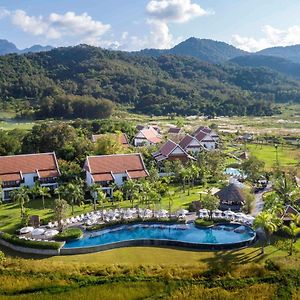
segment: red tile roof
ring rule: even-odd
[[[129,171],[127,172],[130,178],[132,179],[143,178],[148,176],[147,172],[144,170],[139,170],[137,171]]]
[[[143,171],[147,174],[142,158],[140,154],[117,154],[113,155],[107,155],[93,156],[87,157],[86,163],[86,167],[93,176],[101,174],[105,174],[110,173],[117,174],[135,171]]]
[[[162,140],[157,131],[152,127],[148,128],[145,128],[140,131],[146,139],[152,143],[160,143]]]
[[[174,127],[170,127],[168,131],[168,133],[174,134],[178,134],[181,130],[181,128]]]
[[[170,140],[168,140],[160,149],[158,152],[163,155],[167,157],[168,156],[170,155],[173,150],[177,147],[177,144],[174,142]]]
[[[46,172],[52,171],[56,174],[60,174],[56,158],[55,153],[41,153],[39,154],[29,154],[9,156],[4,156],[0,157],[0,178],[2,181],[8,177],[4,175],[20,173],[22,174],[35,173],[38,171],[48,171]]]
[[[19,173],[12,173],[10,174],[6,174],[0,175],[1,182],[2,181],[4,182],[9,181],[18,181],[22,180],[21,174]]]
[[[39,177],[39,178],[43,178],[58,177],[59,175],[58,171],[56,170],[45,170],[43,171],[38,171]]]
[[[187,149],[186,148],[190,143],[193,139],[193,138],[192,136],[187,134],[180,142],[179,144],[183,149]]]
[[[208,127],[202,126],[201,126],[194,132],[194,136],[198,134],[198,133],[202,131],[203,132],[207,133],[207,134],[211,133],[212,130]]]
[[[94,181],[97,182],[108,181],[112,181],[114,179],[111,173],[105,173],[103,174],[94,174],[93,177]]]

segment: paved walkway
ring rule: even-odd
[[[263,194],[267,192],[272,190],[272,184],[273,183],[269,182],[266,188],[263,190],[255,194],[255,202],[253,212],[250,214],[255,217],[256,216],[263,210],[264,205],[263,198]]]

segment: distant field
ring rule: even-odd
[[[265,163],[265,167],[268,169],[272,168],[276,163],[276,150],[274,146],[270,145],[262,145],[262,147],[259,145],[252,144],[248,144],[247,147],[251,155],[255,156],[259,159],[264,161]],[[285,146],[284,147],[278,146],[278,160],[280,165],[283,166],[294,166],[298,163],[300,162],[300,148]]]

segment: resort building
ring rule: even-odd
[[[298,216],[299,214],[299,213],[293,206],[289,205],[287,205],[285,209],[283,214],[282,214],[281,218],[283,222],[290,222],[294,219],[291,217],[295,216]]]
[[[185,163],[190,160],[195,160],[193,157],[188,154],[185,150],[181,148],[182,147],[171,140],[169,140],[164,144],[163,144],[159,150],[153,154],[153,156],[158,163],[168,160],[170,161],[179,160],[183,163]]]
[[[21,155],[5,156],[0,157],[0,180],[2,184],[2,198],[5,200],[9,200],[10,197],[9,194],[12,190],[20,188],[22,186],[26,186],[30,188],[34,186],[36,182],[39,182],[41,186],[46,186],[52,189],[58,187],[57,180],[60,175],[60,172],[55,153],[52,153],[28,154]]]
[[[217,149],[218,147],[219,137],[217,133],[211,129],[207,127],[200,127],[191,135],[187,134],[180,142],[180,145],[185,151],[190,152],[198,152],[202,150],[208,150],[208,151]]]
[[[120,144],[124,147],[129,147],[129,142],[126,134],[124,133],[111,133],[109,134],[102,134],[92,135],[92,137],[91,139],[93,143],[95,143],[100,139],[104,137],[110,137],[110,138],[115,140],[116,142]]]
[[[220,200],[220,209],[222,210],[241,211],[244,205],[246,200],[241,188],[237,185],[233,183],[232,183],[227,186],[223,188],[215,194]]]
[[[141,129],[135,136],[133,142],[134,146],[138,147],[143,146],[148,146],[161,143],[162,139],[161,135],[151,126],[149,126],[149,127]]]
[[[111,197],[113,193],[112,183],[119,187],[123,185],[126,180],[133,179],[139,179],[147,177],[148,173],[144,164],[141,154],[136,154],[117,154],[111,155],[89,156],[87,157],[85,162],[84,169],[86,172],[86,182],[89,187],[93,184],[97,184],[101,185],[103,190]]]

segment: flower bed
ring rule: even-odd
[[[14,245],[30,248],[39,249],[46,249],[55,250],[60,249],[63,245],[63,243],[59,242],[55,242],[37,241],[27,240],[18,238],[17,236],[6,233],[2,233],[1,236],[1,238],[5,241]]]
[[[69,228],[58,234],[54,237],[56,239],[54,240],[63,241],[70,241],[74,240],[79,239],[82,237],[83,233],[81,229],[77,228]]]

